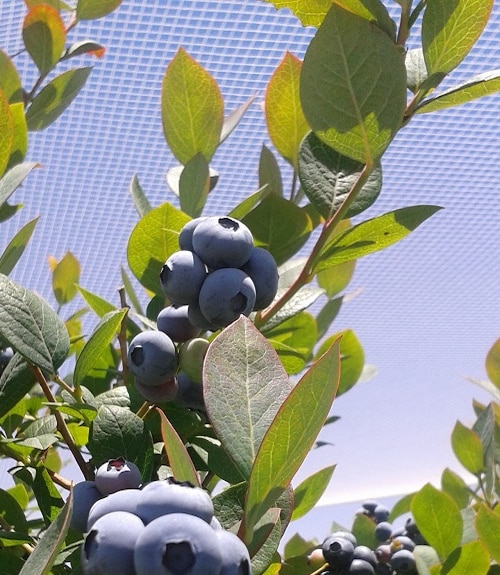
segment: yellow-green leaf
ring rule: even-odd
[[[303,113],[300,100],[300,73],[302,66],[302,62],[288,51],[271,77],[267,88],[265,100],[265,111],[268,131],[273,144],[281,155],[285,158],[296,168],[297,164],[297,156],[300,143],[308,131],[309,127]]]
[[[22,33],[25,46],[28,52],[43,76],[52,70],[62,55],[64,49],[66,37],[65,25],[57,9],[47,4],[39,4],[29,10],[24,20]]]
[[[0,88],[0,177],[4,173],[10,158],[14,139],[14,122],[11,109],[6,96]]]
[[[168,145],[175,156],[184,165],[198,153],[202,154],[209,163],[219,144],[224,118],[224,104],[218,85],[208,72],[181,47],[165,71],[162,89],[162,117],[164,134]]]
[[[493,345],[488,352],[486,359],[486,371],[488,376],[493,384],[498,388],[500,388],[500,339],[498,339]]]
[[[78,290],[77,286],[80,276],[80,265],[76,257],[69,251],[68,251],[61,260],[56,265],[53,271],[52,286],[56,301],[61,305],[66,304],[74,298]]]
[[[498,535],[500,532],[500,515],[482,505],[477,513],[475,525],[480,541],[486,548],[495,562],[500,562],[500,539]]]
[[[0,50],[0,89],[4,91],[5,95],[10,104],[23,101],[23,93],[21,81],[18,73],[12,61],[4,51]]]
[[[9,161],[9,168],[21,163],[24,159],[28,148],[28,136],[27,125],[25,116],[23,103],[18,102],[10,105],[11,115],[12,113],[14,136]]]
[[[477,433],[463,425],[460,421],[457,421],[453,430],[451,437],[452,448],[456,457],[468,472],[476,475],[484,469],[483,447],[481,439]]]
[[[426,5],[422,23],[422,44],[426,66],[429,76],[436,73],[448,73],[458,66],[474,45],[483,31],[489,19],[494,2],[494,0],[429,0]]]
[[[93,20],[101,18],[113,12],[122,2],[122,0],[78,0],[76,11],[77,18],[80,20]]]

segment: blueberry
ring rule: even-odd
[[[405,529],[406,533],[405,534],[410,537],[413,538],[413,536],[419,533],[420,533],[416,523],[413,517],[408,517],[405,523]]]
[[[222,564],[219,575],[251,575],[251,566],[249,553],[247,548],[240,538],[235,534],[226,530],[217,530],[216,534],[218,538],[222,556]]]
[[[173,401],[178,393],[177,384],[177,379],[173,377],[159,385],[146,385],[144,384],[136,378],[134,378],[134,385],[141,397],[147,401],[157,404],[160,403]]]
[[[203,387],[201,383],[193,381],[186,373],[180,372],[177,377],[177,393],[173,402],[182,407],[199,411],[205,412],[205,405],[203,393]]]
[[[241,315],[248,316],[254,308],[256,294],[253,282],[243,271],[235,268],[224,268],[216,270],[208,275],[200,290],[199,299],[199,306],[202,313],[209,322],[220,327],[224,327],[235,321]]]
[[[353,559],[350,565],[349,564],[349,569],[348,574],[364,575],[374,575],[375,571],[374,567],[368,562],[364,560],[360,559]]]
[[[81,549],[81,563],[84,575],[136,575],[134,569],[134,548],[137,540],[145,530],[144,523],[135,515],[121,511],[117,511],[105,515],[96,521],[87,535]]]
[[[217,331],[220,327],[209,322],[203,314],[200,309],[198,302],[188,305],[188,317],[191,323],[199,328],[203,331]]]
[[[314,548],[307,556],[307,563],[312,569],[316,570],[322,567],[325,563],[324,556],[321,548]]]
[[[90,510],[96,502],[103,498],[94,481],[83,481],[73,485],[73,511],[70,523],[70,527],[82,533],[87,531],[87,522]]]
[[[8,348],[0,349],[0,370],[3,370],[14,356],[14,352],[12,348],[10,347],[6,347]]]
[[[363,545],[359,545],[354,548],[353,559],[359,559],[367,562],[374,566],[377,564],[377,558],[375,552],[367,546]]]
[[[379,563],[387,563],[391,560],[392,552],[391,545],[387,544],[382,544],[384,545],[379,545],[375,550],[375,554]]]
[[[201,329],[190,322],[188,315],[188,305],[180,306],[170,305],[161,310],[157,317],[157,328],[168,335],[174,342],[184,342],[197,337],[201,333]]]
[[[348,539],[341,536],[330,536],[323,541],[322,548],[324,559],[330,566],[341,569],[349,566],[352,560],[354,552],[354,544]]]
[[[196,382],[202,382],[202,372],[204,359],[209,346],[209,340],[202,338],[193,338],[182,345],[179,350],[179,370],[184,372],[192,380]]]
[[[128,351],[128,366],[133,375],[144,385],[161,385],[174,376],[177,370],[178,366],[177,352],[174,344],[169,336],[160,331],[150,330],[141,333],[135,336],[130,343]]]
[[[253,237],[247,226],[240,221],[225,215],[224,217],[208,217],[197,225],[193,233],[192,240],[193,250],[210,269],[233,267],[237,268],[245,264],[248,260],[253,247]]]
[[[407,549],[402,549],[393,553],[391,560],[391,565],[398,575],[408,575],[416,572],[416,562],[412,552]]]
[[[362,508],[363,508],[371,514],[373,514],[377,506],[379,505],[377,501],[373,500],[364,500],[362,504]]]
[[[392,545],[393,549],[405,549],[413,551],[416,545],[414,541],[410,537],[401,535],[393,538]]]
[[[138,488],[141,483],[141,473],[139,469],[134,463],[127,461],[122,457],[109,460],[101,465],[97,470],[95,476],[95,485],[102,495],[107,495],[123,489]]]
[[[197,302],[200,289],[203,282],[207,274],[206,267],[200,258],[194,253],[187,250],[182,250],[174,253],[167,259],[160,272],[160,279],[163,291],[170,302],[176,305],[186,305]]]
[[[88,515],[87,525],[85,530],[90,531],[97,520],[106,515],[118,511],[127,512],[136,515],[137,505],[141,497],[142,493],[140,489],[128,488],[112,493],[96,502],[91,508]]]
[[[346,539],[347,539],[353,544],[353,548],[357,546],[357,541],[356,536],[352,533],[348,531],[335,531],[329,536],[336,538],[340,537]]]
[[[222,556],[217,531],[211,528],[209,524],[198,517],[184,513],[172,513],[158,517],[149,523],[145,528],[135,543],[134,560],[136,575],[219,575],[222,564]]]
[[[251,278],[255,286],[256,292],[256,300],[254,306],[254,310],[260,310],[266,308],[272,303],[277,292],[279,275],[276,263],[270,252],[263,248],[259,247],[254,247],[251,252],[249,260],[240,268],[243,271]]]
[[[377,524],[375,528],[375,536],[379,542],[383,542],[387,540],[391,537],[393,529],[392,524],[386,521],[384,521]]]
[[[390,510],[385,506],[381,504],[378,504],[374,510],[373,513],[376,523],[385,522],[388,520],[390,514]]]
[[[141,497],[137,507],[137,513],[146,524],[163,515],[175,513],[190,514],[203,519],[206,523],[210,523],[214,515],[214,508],[210,495],[203,489],[184,482],[177,482],[172,478],[168,478],[170,479],[154,481],[144,486],[141,491]]]
[[[191,220],[183,226],[183,227],[180,231],[178,241],[180,250],[186,250],[193,251],[192,238],[195,229],[200,222],[208,218],[205,216],[201,216]]]

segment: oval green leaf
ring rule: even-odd
[[[0,208],[6,203],[9,198],[22,183],[26,177],[34,167],[39,167],[39,164],[34,162],[25,162],[25,163],[17,165],[8,170],[0,180]],[[1,90],[0,92],[0,100],[1,98]],[[0,136],[0,143],[1,141],[1,134]]]
[[[0,88],[0,176],[3,175],[10,158],[15,135],[14,132],[14,122],[10,106],[6,96]]]
[[[411,506],[411,511],[419,529],[425,539],[436,551],[442,559],[446,558],[452,551],[460,545],[462,534],[463,520],[456,502],[447,494],[437,489],[430,484],[426,484],[413,498]]]
[[[294,489],[294,508],[291,520],[295,520],[303,516],[312,510],[321,497],[328,486],[336,466],[332,465],[318,471],[309,476]]]
[[[479,509],[476,518],[476,528],[480,541],[486,548],[494,561],[500,563],[500,540],[498,536],[500,532],[500,515],[483,505]]]
[[[31,363],[49,374],[54,374],[66,358],[69,350],[69,338],[67,330],[63,322],[49,304],[34,292],[27,289],[14,282],[0,273],[0,335],[17,351]]]
[[[205,358],[203,372],[204,397],[208,416],[224,448],[233,460],[244,477],[248,478],[259,447],[275,415],[290,391],[291,385],[275,351],[266,339],[245,316],[241,316],[238,320],[223,330],[210,344]]]
[[[498,339],[489,350],[486,359],[485,365],[487,374],[492,383],[498,388],[500,389],[500,339]]]
[[[338,388],[340,369],[340,343],[337,339],[326,353],[311,366],[292,390],[277,413],[262,441],[253,465],[249,480],[244,520],[245,537],[250,534],[254,525],[271,506],[287,487],[313,445],[329,413]]]
[[[466,470],[475,475],[479,474],[484,469],[483,448],[482,441],[478,434],[464,425],[459,421],[457,421],[451,435],[451,442],[453,451],[458,460]]]
[[[93,20],[101,18],[113,12],[122,2],[122,0],[78,0],[76,11],[77,20]]]
[[[307,49],[302,68],[300,89],[303,112],[311,128],[323,141],[341,154],[362,163],[372,163],[381,156],[401,126],[406,104],[406,73],[403,51],[379,28],[363,18],[333,4],[324,21]]]
[[[53,271],[52,284],[53,293],[59,305],[66,304],[74,298],[78,291],[77,285],[80,277],[80,265],[78,260],[69,250],[56,265]]]
[[[167,202],[147,213],[135,226],[129,238],[127,249],[127,257],[129,266],[132,272],[143,286],[159,296],[164,297],[160,282],[159,275],[162,267],[168,257],[179,249],[178,238],[180,230],[191,218]]]
[[[0,88],[4,93],[7,99],[10,104],[14,103],[23,102],[23,91],[21,81],[18,73],[12,61],[6,53],[0,50]]]
[[[184,165],[198,153],[202,154],[209,163],[219,144],[224,118],[224,104],[218,85],[209,73],[192,58],[184,49],[180,48],[166,70],[162,88],[162,116],[164,136],[174,156]]]
[[[0,273],[8,276],[19,260],[25,249],[32,235],[39,218],[37,217],[29,222],[19,230],[6,247],[4,251],[0,256]]]
[[[315,134],[311,132],[305,138],[300,147],[298,164],[299,168],[299,176],[303,191],[323,218],[329,220],[341,206],[349,194],[364,169],[364,165],[358,162],[340,154],[326,144]],[[350,218],[358,215],[372,205],[378,197],[382,187],[382,170],[379,164],[370,174],[366,183],[362,188],[345,214],[345,218]]]
[[[182,171],[179,180],[179,192],[180,206],[183,212],[193,218],[200,216],[203,210],[210,188],[210,181],[209,166],[202,153],[198,153],[187,162]]]
[[[10,105],[10,108],[12,116],[14,137],[13,138],[7,169],[22,162],[26,155],[28,147],[28,135],[27,126],[23,103],[18,102]]]
[[[33,131],[42,130],[54,122],[70,105],[83,87],[92,69],[91,67],[84,67],[70,70],[61,74],[48,83],[32,101],[26,112],[26,119],[29,131]]]
[[[427,3],[422,22],[422,44],[426,66],[429,76],[436,73],[448,73],[458,66],[473,47],[483,31],[489,19],[494,2],[494,0],[434,0]]]
[[[302,62],[290,52],[286,52],[285,56],[273,73],[268,84],[265,97],[265,112],[268,131],[273,144],[280,154],[296,168],[297,164],[297,155],[300,143],[309,130],[308,125],[303,113],[300,100],[300,74],[302,66]]]
[[[443,564],[441,571],[441,575],[485,575],[489,572],[490,562],[489,554],[480,541],[471,541],[458,548],[450,554]]]

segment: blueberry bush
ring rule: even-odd
[[[270,79],[262,106],[274,152],[263,145],[259,165],[260,188],[226,214],[206,216],[203,208],[219,177],[209,164],[254,100],[224,117],[224,99],[214,78],[181,47],[168,65],[163,78],[161,109],[166,144],[180,164],[167,173],[173,200],[153,207],[135,175],[129,189],[139,218],[130,235],[118,306],[81,286],[79,260],[71,253],[50,263],[57,310],[33,291],[9,279],[31,237],[37,220],[27,222],[0,250],[0,457],[9,459],[15,487],[0,490],[0,574],[269,575],[349,574],[492,575],[500,573],[500,339],[489,351],[486,362],[489,381],[476,382],[492,394],[491,404],[474,404],[477,420],[470,429],[458,421],[451,434],[453,451],[475,484],[445,468],[440,486],[427,485],[399,501],[392,510],[366,500],[350,527],[334,525],[323,541],[308,541],[296,535],[277,552],[287,524],[312,510],[331,479],[334,467],[326,467],[292,489],[292,480],[325,425],[332,424],[331,407],[335,397],[350,390],[363,375],[363,348],[352,329],[337,333],[333,326],[357,259],[397,243],[439,211],[440,205],[409,205],[364,221],[359,216],[376,201],[382,187],[382,156],[400,129],[424,115],[499,91],[499,71],[483,73],[451,89],[439,91],[440,82],[464,60],[488,22],[494,0],[397,0],[399,19],[394,21],[382,0],[274,0],[275,8],[289,8],[303,25],[317,28],[303,61],[288,52]],[[18,215],[20,206],[8,202],[39,163],[27,160],[29,132],[50,128],[91,78],[92,66],[74,67],[72,63],[105,54],[99,42],[78,39],[78,23],[105,17],[120,6],[121,0],[27,0],[21,38],[34,68],[34,84],[24,86],[16,69],[14,54],[0,50],[0,222]],[[60,451],[70,453],[82,476],[75,485],[64,477]],[[285,190],[276,154],[293,168],[289,192]],[[91,336],[83,335],[82,316],[90,310],[95,316]],[[421,48],[407,49],[409,34],[420,34]],[[393,528],[393,520],[407,515],[404,529]],[[66,315],[67,304],[82,301],[77,312]]]

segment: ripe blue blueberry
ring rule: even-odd
[[[362,508],[364,508],[369,514],[373,514],[375,510],[378,505],[378,502],[374,500],[364,500],[362,504]]]
[[[384,522],[388,520],[390,513],[390,511],[385,505],[379,504],[374,508],[373,514],[374,518],[377,523]]]
[[[104,516],[117,511],[127,512],[136,515],[137,505],[141,497],[142,493],[140,489],[128,488],[110,494],[96,502],[91,508],[89,512],[86,528],[84,531],[90,531],[97,520]]]
[[[188,305],[188,315],[190,322],[194,325],[198,327],[203,331],[217,331],[220,327],[209,322],[203,314],[200,309],[198,302]]]
[[[4,348],[0,349],[0,370],[3,370],[7,365],[14,355],[13,349],[10,347],[6,347],[8,348]]]
[[[133,462],[127,461],[122,457],[109,460],[101,465],[97,470],[95,476],[95,483],[97,488],[102,495],[107,495],[123,489],[138,488],[141,483],[141,474],[139,469]]]
[[[205,216],[201,216],[193,219],[186,223],[180,231],[178,241],[180,250],[186,250],[193,251],[192,238],[194,231],[198,224],[208,218]]]
[[[361,559],[353,559],[349,567],[348,573],[355,575],[375,575],[375,570],[373,566],[368,562]]]
[[[276,263],[270,252],[263,248],[259,247],[254,247],[251,252],[248,260],[240,269],[246,273],[252,280],[255,286],[256,292],[256,300],[254,306],[254,310],[260,310],[266,308],[272,303],[277,292],[279,275]]]
[[[134,378],[134,385],[141,397],[147,401],[155,404],[172,401],[176,397],[178,389],[177,388],[177,381],[176,377],[172,377],[160,385],[145,385],[136,378]]]
[[[222,556],[222,565],[219,575],[250,575],[251,571],[251,566],[249,553],[247,548],[240,538],[235,534],[226,530],[216,530],[216,534],[218,538]]]
[[[205,412],[205,406],[203,392],[203,387],[201,383],[193,381],[185,372],[180,372],[177,376],[177,393],[174,399],[174,403],[182,407],[199,411]]]
[[[201,288],[199,296],[199,306],[202,313],[209,323],[222,327],[226,326],[238,319],[240,315],[248,316],[254,308],[256,294],[255,287],[251,279],[241,270],[234,268],[223,268],[214,271],[208,275]]]
[[[247,226],[240,221],[225,215],[224,217],[208,217],[197,225],[192,236],[192,243],[194,251],[210,269],[233,267],[237,268],[245,264],[248,260],[253,247],[253,236]]]
[[[354,551],[354,544],[348,539],[341,536],[331,536],[323,540],[322,549],[325,560],[329,565],[337,569],[342,569],[348,567],[351,563]]]
[[[359,545],[354,548],[353,559],[359,559],[365,561],[369,563],[374,567],[376,566],[377,562],[377,558],[375,552],[367,546],[363,545]]]
[[[150,330],[141,333],[135,336],[130,343],[128,351],[128,366],[133,375],[144,385],[149,385],[153,386],[162,384],[175,375],[178,367],[177,351],[170,337],[160,331]]]
[[[356,536],[352,533],[348,531],[334,531],[330,536],[330,537],[337,538],[342,538],[347,539],[353,544],[353,548],[357,546],[357,541]]]
[[[103,498],[94,481],[83,481],[74,485],[73,490],[73,511],[70,523],[70,527],[82,533],[87,532],[87,522],[90,510],[95,503]]]
[[[375,528],[375,536],[379,542],[383,542],[387,540],[391,537],[393,529],[392,524],[386,521],[384,521],[377,524]]]
[[[134,560],[136,575],[219,575],[222,564],[222,556],[217,532],[209,524],[198,517],[183,513],[172,513],[159,517],[148,524],[135,543]]]
[[[167,259],[160,272],[160,279],[162,288],[164,293],[171,303],[177,305],[186,305],[197,302],[200,289],[203,282],[207,274],[206,268],[203,262],[193,251],[181,250],[174,253]]]
[[[175,342],[184,342],[197,337],[201,333],[201,329],[190,322],[188,315],[188,305],[180,306],[170,305],[161,310],[157,317],[157,329],[165,333]]]
[[[86,537],[81,549],[81,563],[84,575],[136,575],[134,569],[134,549],[136,542],[145,529],[144,524],[137,516],[127,512],[117,511],[105,515],[95,522]]]
[[[199,517],[207,523],[210,523],[214,515],[214,507],[210,496],[206,491],[199,487],[194,486],[186,482],[177,482],[172,478],[168,478],[170,479],[154,481],[144,486],[141,490],[141,497],[138,503],[137,509],[137,513],[144,523],[148,523],[159,517],[167,514],[178,513],[188,514]]]
[[[416,545],[414,541],[408,536],[401,535],[393,538],[392,545],[393,549],[405,549],[413,551]]]
[[[412,574],[416,572],[416,562],[412,552],[407,549],[402,549],[393,553],[391,560],[391,565],[398,575],[407,575]]]

